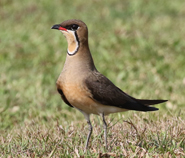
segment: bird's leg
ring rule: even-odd
[[[90,120],[87,120],[87,122],[89,126],[89,132],[87,138],[87,140],[85,146],[85,152],[88,147],[89,140],[92,133],[92,128],[93,130]]]
[[[91,123],[90,120],[90,115],[81,110],[80,110],[83,114],[86,119],[89,126],[89,131],[86,142],[84,152],[87,150],[90,137],[92,133],[93,128]]]
[[[105,147],[107,150],[107,124],[104,117],[104,113],[103,112],[102,117],[103,121],[104,133]]]

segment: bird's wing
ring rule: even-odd
[[[62,90],[58,88],[57,89],[60,94],[62,99],[65,103],[71,107],[73,107],[69,102],[65,96]]]
[[[142,99],[138,99],[136,100],[143,104],[147,106],[152,105],[159,104],[167,101],[169,100],[148,100]]]
[[[108,79],[104,76],[98,72],[93,72],[85,81],[85,83],[87,87],[90,91],[92,95],[93,96],[88,96],[90,97],[94,100],[102,104],[106,105],[113,106],[130,110],[145,111],[151,111],[158,110],[158,109],[154,107],[150,107],[146,106],[140,102],[136,99],[123,92],[122,90],[117,87]]]

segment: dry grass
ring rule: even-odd
[[[84,120],[83,122],[77,122],[76,120],[74,125],[72,122],[66,126],[61,121],[61,125],[58,120],[49,120],[47,125],[40,123],[39,119],[33,121],[25,122],[24,125],[18,126],[5,136],[1,136],[1,144],[0,153],[2,156],[11,155],[11,157],[84,157],[82,156],[89,157],[185,157],[185,123],[183,117],[184,113],[173,116],[165,115],[161,117],[162,113],[141,113],[129,112],[131,118],[125,118],[120,114],[117,115],[118,120],[114,118],[115,115],[108,116],[106,119],[109,127],[108,134],[108,149],[104,150],[103,132],[99,117],[92,117],[93,129],[93,133],[90,142],[89,150],[85,153],[83,151],[87,133],[88,131],[88,127]]]

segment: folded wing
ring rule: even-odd
[[[154,111],[159,109],[154,107],[149,107],[149,105],[152,105],[161,103],[167,101],[165,100],[146,100],[136,99],[130,96],[117,87],[108,79],[104,76],[98,72],[94,72],[93,74],[88,77],[85,81],[85,83],[90,92],[91,92],[92,96],[88,96],[90,97],[94,100],[102,104],[106,105],[113,106],[121,108],[130,110],[143,111]]]

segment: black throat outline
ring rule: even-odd
[[[77,34],[76,31],[74,32],[77,43],[77,48],[73,54],[72,52],[72,54],[68,52],[68,51],[67,49],[67,54],[70,56],[72,56],[76,54],[79,49],[80,45],[80,42]]]

